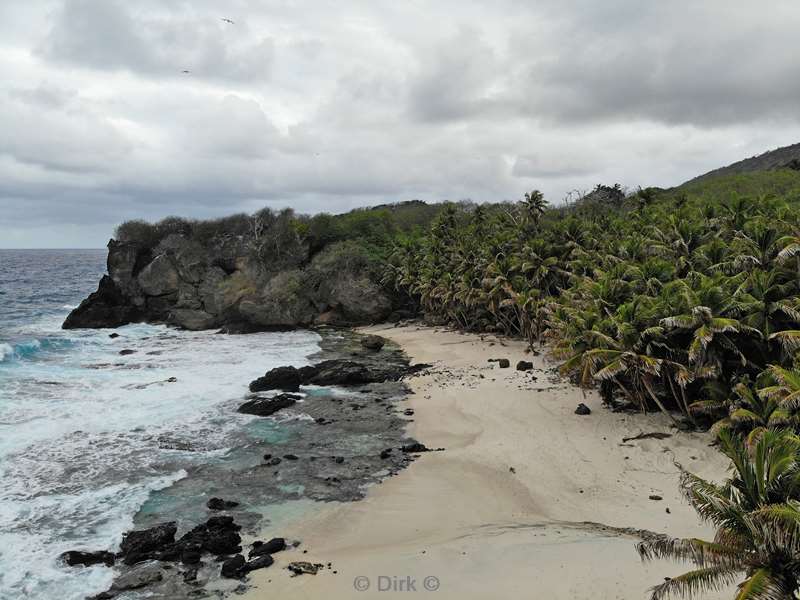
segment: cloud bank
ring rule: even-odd
[[[291,206],[301,212],[337,212],[368,204],[411,199],[496,201],[520,198],[524,192],[537,187],[555,204],[570,190],[591,188],[598,183],[671,186],[717,166],[772,148],[800,141],[800,79],[793,51],[800,5],[778,0],[768,10],[746,1],[643,3],[634,0],[499,2],[356,0],[348,3],[233,0],[224,5],[210,0],[32,0],[0,6],[0,247],[102,246],[120,220],[180,215],[206,217],[269,206]]]

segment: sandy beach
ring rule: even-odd
[[[253,587],[242,597],[251,600],[275,598],[305,599],[402,598],[417,597],[473,599],[500,598],[645,598],[648,587],[688,569],[685,565],[662,562],[643,566],[634,548],[637,538],[627,529],[643,529],[678,536],[712,536],[679,495],[676,463],[706,478],[719,479],[725,476],[727,460],[710,446],[708,434],[678,433],[664,416],[614,413],[603,407],[596,392],[584,392],[557,376],[553,361],[526,352],[523,343],[432,328],[379,326],[362,330],[383,336],[401,345],[414,361],[434,363],[431,373],[408,380],[413,393],[401,406],[414,409],[407,432],[430,448],[443,447],[446,451],[426,453],[398,475],[370,489],[363,502],[325,505],[310,519],[263,531],[263,538],[279,535],[303,541],[297,549],[277,554],[275,566],[252,574]],[[285,565],[300,560],[332,565],[315,575],[291,577]],[[623,440],[649,431],[672,434],[666,439]],[[513,369],[518,360],[532,360],[535,369],[526,373]],[[488,358],[509,358],[512,367],[502,370]],[[585,417],[573,413],[581,401],[593,411]]]

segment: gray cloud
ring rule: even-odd
[[[53,18],[52,29],[36,49],[45,59],[92,69],[121,69],[143,74],[179,77],[188,69],[194,77],[240,80],[254,80],[268,78],[274,56],[274,45],[270,37],[254,36],[243,40],[242,35],[247,36],[246,26],[231,25],[220,18],[199,18],[177,3],[167,2],[167,13],[154,13],[148,3],[135,4],[118,0],[65,0]]]
[[[137,217],[155,219],[171,214],[201,217],[287,204],[302,212],[339,211],[363,205],[414,198],[492,201],[519,198],[524,191],[539,187],[553,203],[573,189],[588,189],[599,182],[669,186],[728,162],[800,139],[796,102],[800,84],[793,58],[795,28],[800,10],[793,2],[778,0],[767,11],[750,3],[717,1],[646,4],[632,0],[542,0],[536,3],[502,0],[492,5],[473,0],[426,3],[356,0],[346,3],[314,3],[313,10],[290,3],[234,0],[222,6],[214,0],[31,0],[20,6],[0,5],[0,246],[100,246],[120,220]]]

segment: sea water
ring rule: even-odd
[[[133,527],[133,516],[153,502],[154,494],[187,476],[188,468],[224,457],[240,439],[241,428],[254,419],[234,412],[250,381],[276,365],[307,365],[309,356],[319,350],[319,336],[310,332],[265,333],[240,336],[219,335],[213,332],[184,332],[157,325],[135,324],[112,330],[61,330],[61,323],[70,310],[95,288],[105,269],[105,250],[33,251],[0,250],[0,599],[77,600],[106,589],[112,580],[112,571],[104,567],[72,568],[60,564],[58,556],[67,549],[116,550],[123,532]],[[121,355],[122,349],[136,352]]]

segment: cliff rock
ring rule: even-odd
[[[193,331],[221,327],[230,331],[252,331],[304,327],[319,323],[346,325],[370,323],[384,320],[393,309],[392,299],[366,267],[367,261],[354,244],[333,244],[323,249],[311,259],[293,256],[291,260],[278,253],[274,261],[242,244],[204,245],[181,234],[171,233],[149,249],[132,242],[110,240],[108,245],[107,274],[101,279],[98,289],[67,317],[63,328],[87,328],[116,327],[133,322],[166,323]]]

